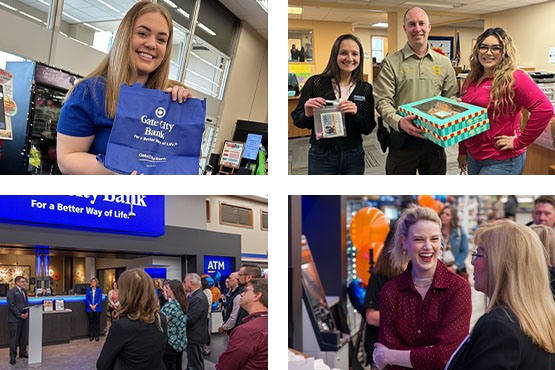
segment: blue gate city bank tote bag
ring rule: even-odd
[[[104,166],[109,169],[118,173],[128,174],[136,170],[140,174],[180,175],[191,174],[199,174],[199,160],[206,113],[206,100],[191,98],[182,103],[172,102],[170,94],[159,90],[143,88],[141,84],[136,83],[132,86],[121,85],[115,119],[108,143],[106,155],[104,159]]]

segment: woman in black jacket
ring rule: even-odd
[[[369,135],[375,126],[372,86],[363,80],[363,67],[362,63],[363,53],[362,43],[353,35],[347,33],[337,38],[333,45],[327,67],[321,74],[313,76],[307,80],[302,90],[298,105],[291,114],[295,126],[312,130],[310,141],[308,174],[364,174],[365,165],[361,134]],[[340,100],[337,108],[345,114],[346,136],[330,138],[316,139],[314,128],[314,110],[326,106],[326,100]]]
[[[480,370],[498,369],[525,370],[532,369],[555,370],[555,304],[550,291],[548,270],[543,247],[537,235],[527,227],[508,220],[504,220],[480,226],[474,236],[477,249],[473,256],[475,289],[484,292],[488,298],[488,305],[485,313],[474,326],[472,332],[453,355],[446,369],[451,370],[461,370],[465,369]]]
[[[113,322],[97,362],[97,370],[165,370],[166,368],[163,362],[163,357],[167,341],[167,319],[159,312],[158,301],[152,280],[142,269],[132,269],[124,271],[118,280],[118,285],[120,289],[120,308],[115,312],[117,320]]]

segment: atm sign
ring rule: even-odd
[[[221,273],[221,275],[225,276],[231,274],[232,270],[231,261],[231,257],[224,257],[204,256],[204,274],[211,274],[217,271]]]

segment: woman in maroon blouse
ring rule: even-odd
[[[379,343],[375,343],[374,361],[379,368],[398,369],[412,368],[417,369],[444,369],[451,355],[468,334],[471,314],[471,294],[468,282],[450,271],[439,259],[441,251],[441,222],[437,214],[431,209],[418,206],[413,206],[404,212],[397,223],[392,259],[393,263],[400,266],[409,262],[407,269],[400,275],[387,283],[383,288],[379,298],[380,319]]]

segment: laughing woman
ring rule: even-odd
[[[172,94],[172,99],[180,103],[192,96],[191,92],[179,84],[168,79],[172,46],[173,27],[170,14],[163,6],[149,1],[140,1],[129,10],[122,20],[110,51],[98,67],[68,93],[68,97],[62,109],[58,124],[57,147],[58,166],[63,174],[115,174],[105,168],[100,160],[105,154],[108,141],[115,117],[120,85],[124,84],[142,83],[146,88],[163,90]]]
[[[548,270],[545,258],[545,251],[538,237],[530,228],[508,220],[503,220],[480,226],[474,236],[475,244],[478,248],[472,259],[474,270],[475,289],[486,294],[488,301],[486,312],[477,322],[468,338],[453,356],[448,365],[448,370],[457,370],[470,369],[475,370],[498,369],[524,370],[533,369],[555,370],[555,304],[550,291]]]
[[[471,62],[471,71],[464,83],[462,101],[471,104],[486,108],[490,122],[490,129],[459,143],[459,167],[464,170],[468,169],[468,174],[495,175],[506,174],[510,175],[521,174],[524,168],[526,147],[532,143],[544,130],[553,116],[554,108],[546,96],[524,71],[516,69],[516,49],[510,36],[502,28],[489,28],[478,37],[472,53]],[[520,132],[519,125],[522,108],[529,110],[530,114],[524,131]]]
[[[406,270],[400,275],[388,282],[382,289],[379,300],[380,313],[379,332],[379,343],[375,344],[373,359],[378,368],[399,369],[444,369],[451,355],[468,334],[471,314],[471,294],[468,282],[452,272],[438,259],[441,248],[441,222],[436,212],[429,208],[414,206],[405,211],[397,222],[392,257],[393,263],[400,268],[408,262]]]
[[[308,175],[353,174],[364,174],[365,164],[362,143],[362,135],[369,135],[375,126],[372,86],[363,80],[363,67],[361,58],[364,54],[362,46],[358,38],[350,34],[346,34],[337,38],[333,45],[327,66],[323,72],[308,79],[303,87],[297,107],[291,114],[295,126],[312,130],[311,134],[308,165]],[[338,109],[345,114],[346,136],[317,140],[314,131],[314,109],[322,108],[326,104],[326,100],[339,100]]]

